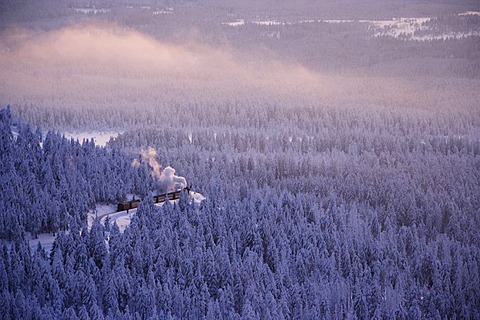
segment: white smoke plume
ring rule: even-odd
[[[151,175],[158,181],[160,178],[162,173],[161,170],[161,166],[156,159],[157,155],[157,153],[154,148],[150,147],[146,150],[141,150],[141,154],[142,158],[143,161],[147,161],[149,166],[153,169]]]
[[[187,187],[187,182],[185,178],[180,176],[175,175],[175,169],[169,166],[167,166],[162,172],[159,180],[161,189],[165,190],[168,192],[175,191]]]
[[[185,178],[175,174],[175,169],[169,166],[165,167],[163,170],[160,164],[157,160],[157,153],[155,149],[150,147],[146,150],[141,150],[141,154],[142,160],[148,164],[152,171],[151,172],[152,177],[155,179],[157,189],[161,193],[166,192],[170,192],[187,187],[187,182]],[[138,160],[135,159],[132,163],[132,165],[137,166],[140,164]]]

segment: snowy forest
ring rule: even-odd
[[[269,1],[93,1],[1,1],[0,7],[0,319],[480,319],[480,55],[480,6],[474,1]],[[196,202],[184,191],[178,200],[155,204],[151,196],[159,192],[158,169],[174,167],[182,183],[205,197]],[[99,214],[100,208],[111,208],[133,196],[142,200],[127,226],[118,223],[109,212]],[[104,146],[91,139],[68,138],[65,132],[92,133],[116,132]],[[53,239],[50,247],[41,241],[46,234]]]

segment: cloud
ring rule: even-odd
[[[42,34],[36,34],[23,30],[9,30],[2,35],[3,43],[0,48],[4,52],[0,57],[0,65],[3,71],[0,77],[0,83],[11,96],[29,96],[40,101],[51,98],[63,100],[65,96],[74,101],[83,97],[88,101],[99,104],[111,97],[128,100],[125,90],[135,96],[134,90],[140,90],[147,100],[155,100],[159,98],[186,97],[186,98],[223,97],[228,99],[267,93],[274,95],[305,88],[309,84],[314,84],[317,88],[321,81],[320,77],[300,66],[288,66],[268,57],[259,60],[258,56],[243,56],[240,62],[230,47],[213,48],[202,44],[198,40],[191,40],[181,44],[162,42],[150,36],[113,24],[88,24],[72,26]]]
[[[168,43],[116,24],[95,24],[91,23],[66,27],[62,29],[43,33],[14,29],[4,32],[0,37],[0,100],[19,106],[32,104],[45,107],[86,109],[91,108],[109,110],[126,108],[149,109],[155,111],[155,106],[165,102],[200,102],[229,103],[233,101],[269,101],[285,105],[320,105],[400,106],[437,107],[458,104],[458,96],[462,97],[462,103],[475,105],[479,94],[460,83],[450,90],[439,89],[435,83],[430,84],[424,78],[419,80],[375,77],[346,70],[341,74],[315,72],[297,63],[288,64],[280,61],[274,54],[263,48],[260,54],[251,47],[251,52],[239,51],[226,44],[216,47],[209,46],[201,42],[201,35],[182,43]],[[457,96],[450,93],[459,92]]]

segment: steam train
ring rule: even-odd
[[[171,192],[163,194],[153,196],[153,199],[154,203],[162,203],[166,201],[167,199],[170,200],[175,200],[179,199],[182,192],[186,192],[188,193],[190,192],[190,188],[186,187],[186,188],[181,189]],[[134,199],[130,201],[125,201],[117,204],[117,212],[137,208],[141,200],[137,199]]]

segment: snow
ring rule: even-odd
[[[173,12],[174,11],[162,10],[157,10],[159,11],[155,11],[154,10],[153,15],[168,14],[172,14]]]
[[[232,27],[236,27],[245,25],[245,20],[243,19],[237,19],[233,22],[223,22],[222,25],[227,25]]]
[[[289,24],[285,22],[282,22],[274,20],[255,20],[257,21],[252,21],[251,23],[256,25],[265,26],[282,25]]]
[[[116,211],[117,207],[115,205],[111,205],[97,204],[95,210],[92,211],[88,213],[87,221],[89,228],[90,228],[93,223],[93,222],[97,217],[101,218],[112,213]]]
[[[121,232],[124,232],[127,226],[131,223],[131,219],[135,213],[136,213],[137,209],[130,209],[132,210],[116,212],[109,215],[111,224],[115,223],[116,222]],[[105,220],[107,216],[105,216],[99,221],[103,224],[105,224]]]
[[[168,7],[164,9],[160,9],[153,12],[153,15],[166,14],[172,14],[174,10],[172,7]]]
[[[116,211],[116,207],[112,205],[97,205],[96,212],[96,216],[94,212],[90,212],[88,218],[88,224],[89,228],[90,228],[95,218],[99,216],[101,224],[104,224],[107,216],[111,217],[110,218],[110,223],[112,224],[116,222],[121,232],[124,232],[126,228],[131,224],[131,220],[136,213],[137,209],[133,209],[117,212]],[[202,194],[192,191],[190,191],[189,194],[194,203],[199,204],[206,199]],[[157,203],[156,206],[163,206],[164,203]],[[178,203],[178,200],[175,200],[171,203]]]
[[[38,234],[38,238],[29,240],[29,244],[32,254],[36,249],[39,242],[48,254],[51,251],[56,237],[53,233],[44,233],[39,235]],[[116,211],[116,206],[112,205],[97,204],[96,209],[88,213],[87,220],[88,225],[89,229],[92,226],[93,222],[97,216],[100,217],[105,216],[111,213]]]
[[[353,23],[357,21],[353,20],[344,20],[332,19],[334,20],[330,19],[332,20],[319,20],[319,22],[321,22],[333,24],[348,23]]]
[[[378,20],[359,20],[337,19],[330,19],[316,20],[312,19],[304,20],[300,20],[297,22],[283,22],[275,20],[257,20],[247,21],[243,19],[237,19],[231,22],[224,22],[221,24],[233,27],[239,27],[247,24],[251,24],[259,26],[278,26],[313,23],[341,24],[345,23],[355,23],[368,24],[373,33],[372,37],[379,37],[383,36],[398,39],[416,41],[446,40],[449,39],[460,39],[475,36],[480,36],[480,31],[458,32],[450,32],[442,34],[433,34],[434,30],[426,24],[433,19],[432,17],[401,17],[392,19]],[[468,11],[457,15],[462,16],[473,15],[480,16],[480,12],[476,11]],[[422,31],[423,35],[419,36],[415,34],[418,31]]]
[[[88,227],[90,229],[94,220],[98,217],[103,225],[107,216],[110,216],[110,223],[112,224],[116,222],[121,232],[124,232],[126,228],[130,225],[131,221],[137,210],[138,209],[133,209],[125,211],[116,212],[116,206],[114,205],[97,204],[95,210],[89,212],[87,217]],[[32,252],[35,252],[39,242],[48,254],[52,249],[56,237],[53,233],[39,234],[38,238],[29,240],[29,245]],[[202,194],[196,192],[190,191],[189,194],[195,204],[199,204],[206,199]],[[156,206],[161,206],[165,203],[157,203]],[[174,200],[173,203],[178,203],[178,200]]]
[[[126,228],[130,225],[131,221],[137,210],[138,209],[133,209],[125,211],[116,212],[116,206],[114,205],[97,204],[95,210],[89,212],[87,218],[88,228],[90,229],[95,219],[100,217],[100,221],[103,225],[107,216],[110,216],[110,223],[112,224],[116,222],[121,232],[124,232]],[[29,246],[33,254],[36,250],[39,242],[48,254],[52,250],[54,242],[57,236],[52,233],[44,233],[38,235],[38,238],[29,240]],[[190,191],[189,194],[194,203],[199,204],[206,199],[202,194],[196,192]],[[157,203],[156,206],[161,206],[165,203]],[[173,203],[178,203],[178,200],[174,200]],[[133,195],[127,198],[131,199]]]
[[[16,126],[12,126],[10,127],[11,131],[12,135],[13,135],[13,139],[16,141],[19,135],[18,128]]]
[[[370,20],[361,21],[359,22],[370,23],[375,31],[374,37],[381,36],[387,36],[395,38],[404,37],[409,37],[413,39],[415,31],[425,31],[430,29],[424,25],[424,24],[430,21],[433,18],[393,18],[395,19],[388,20],[368,21]]]
[[[289,25],[292,23],[287,22],[283,22],[275,20],[254,20],[247,23],[260,26],[272,26],[285,25]],[[228,26],[235,27],[244,26],[247,22],[243,19],[236,19],[235,21],[229,22],[222,22],[222,25],[226,25]]]
[[[460,16],[466,16],[473,15],[480,16],[480,11],[468,11],[458,14]]]
[[[367,20],[359,21],[360,22],[368,23],[372,25],[374,32],[374,37],[385,36],[395,38],[401,38],[405,40],[422,41],[456,39],[460,39],[480,35],[480,31],[459,32],[451,32],[440,34],[426,34],[421,36],[415,35],[416,31],[430,32],[434,31],[426,24],[434,18],[394,18],[396,19],[387,20],[371,21]]]
[[[204,200],[207,198],[205,197],[201,194],[196,192],[190,191],[189,195],[193,198],[194,202],[195,203],[199,204]]]
[[[39,242],[48,254],[52,250],[53,246],[53,243],[56,237],[54,234],[50,233],[43,233],[45,234],[40,234],[37,239],[33,239],[29,240],[29,245],[32,252],[33,253],[35,252]]]
[[[74,10],[78,13],[87,14],[91,13],[95,14],[100,13],[106,13],[110,11],[111,10],[105,9],[99,8],[101,9],[93,8],[74,8]]]
[[[396,18],[383,20],[320,20],[320,22],[335,24],[346,23],[356,23],[369,24],[371,28],[374,32],[373,37],[385,36],[395,38],[401,38],[420,41],[422,37],[417,37],[414,35],[416,31],[426,31],[431,30],[424,24],[433,19],[429,17],[415,18],[400,18]]]
[[[411,40],[420,41],[442,40],[455,39],[461,39],[474,36],[480,36],[480,32],[470,31],[472,32],[452,32],[439,35],[414,36],[411,37]]]
[[[76,140],[78,139],[81,143],[84,139],[91,140],[89,139],[93,138],[95,142],[95,145],[100,146],[106,146],[106,144],[110,139],[111,138],[116,138],[119,134],[119,132],[108,131],[106,132],[99,132],[101,131],[95,132],[96,131],[92,132],[70,132],[64,133],[65,137],[68,139],[74,138],[72,139]]]

